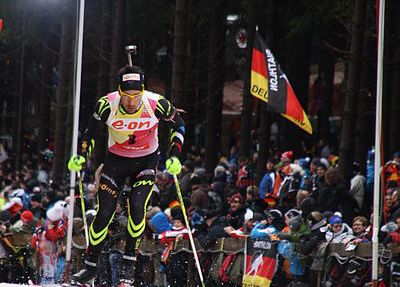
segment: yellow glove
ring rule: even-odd
[[[74,170],[75,172],[79,172],[83,167],[83,165],[86,161],[84,157],[80,155],[76,155],[71,157],[68,163],[68,168],[70,171]]]
[[[178,175],[181,171],[182,166],[179,159],[176,157],[174,156],[168,159],[167,158],[166,164],[166,168],[167,172],[173,175]]]

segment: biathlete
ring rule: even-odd
[[[84,268],[72,276],[72,283],[85,283],[96,277],[98,257],[101,251],[108,232],[108,227],[113,219],[119,193],[120,193],[128,176],[130,180],[131,190],[127,196],[128,221],[126,235],[126,246],[120,273],[121,281],[131,285],[134,280],[134,268],[141,235],[145,228],[145,214],[148,201],[152,193],[159,153],[158,128],[160,120],[166,121],[171,128],[170,139],[169,158],[166,162],[167,171],[173,174],[180,174],[181,164],[177,157],[181,151],[184,140],[185,129],[183,120],[178,111],[170,102],[160,95],[144,89],[144,74],[138,66],[125,66],[120,70],[118,75],[119,79],[118,90],[108,94],[98,100],[95,109],[81,138],[80,151],[69,160],[68,166],[70,170],[80,171],[85,161],[85,157],[90,155],[94,147],[94,140],[104,124],[108,125],[108,151],[106,155],[97,195],[98,204],[96,217],[89,228],[89,245]]]

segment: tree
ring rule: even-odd
[[[110,87],[117,87],[117,76],[118,72],[121,67],[123,51],[122,47],[124,42],[125,25],[126,17],[126,0],[116,0],[118,1],[113,1],[114,5],[113,10],[113,25],[111,43],[112,43],[111,50],[111,62],[110,75],[111,73],[110,82]]]
[[[205,164],[206,170],[211,174],[218,160],[218,153],[220,149],[221,129],[223,97],[224,79],[225,26],[226,21],[225,10],[225,4],[223,0],[210,0],[210,30],[209,45],[208,78],[207,109],[206,136],[206,143],[205,147],[207,151],[205,158]]]
[[[259,148],[257,166],[257,181],[259,182],[262,178],[264,174],[266,169],[266,165],[269,155],[271,117],[271,113],[267,109],[267,104],[261,101],[259,110],[260,114],[259,139]],[[266,31],[266,35],[265,39],[271,46],[273,45],[275,33],[274,32],[274,23],[277,17],[277,13],[276,4],[273,0],[269,0],[266,4],[266,16],[267,20]]]
[[[188,39],[187,36],[188,6],[189,0],[176,0],[175,5],[175,15],[174,38],[173,51],[172,74],[172,86],[171,90],[173,103],[180,107],[184,106],[185,79],[186,65]]]
[[[351,45],[351,55],[347,80],[345,104],[343,113],[341,139],[339,153],[339,160],[340,158],[339,167],[342,178],[349,179],[351,175],[353,159],[354,159],[354,149],[355,127],[357,108],[358,95],[360,83],[361,60],[364,34],[365,18],[366,4],[366,0],[356,0],[354,8],[352,24]]]
[[[71,135],[66,133],[67,129],[67,123],[68,107],[71,103],[69,101],[69,96],[71,92],[72,74],[72,70],[73,50],[72,45],[74,37],[73,24],[75,7],[72,1],[64,0],[63,3],[63,13],[61,35],[60,60],[60,79],[59,94],[56,100],[56,118],[55,141],[55,155],[52,168],[53,174],[53,179],[55,183],[61,183],[66,171],[66,163],[65,158],[67,153],[65,143],[65,138]]]

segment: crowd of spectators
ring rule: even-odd
[[[354,162],[352,179],[349,183],[341,177],[337,167],[339,159],[324,148],[312,157],[297,157],[292,151],[274,152],[268,160],[261,180],[257,184],[255,170],[257,157],[239,158],[234,149],[228,156],[221,156],[212,174],[208,174],[203,166],[205,150],[191,147],[185,155],[179,181],[193,235],[204,250],[223,237],[260,239],[275,242],[278,246],[278,267],[272,285],[315,286],[318,280],[323,281],[326,286],[361,286],[370,280],[370,262],[357,260],[342,265],[340,258],[329,263],[325,278],[318,278],[318,272],[322,267],[315,255],[322,252],[328,243],[346,243],[348,248],[355,248],[358,244],[371,241],[373,169],[373,150],[368,154],[366,171],[360,170],[360,165]],[[12,155],[4,141],[0,148],[0,282],[35,282],[44,285],[63,281],[65,268],[65,240],[69,204],[68,185],[57,185],[51,182],[51,168],[52,154],[50,150],[37,152],[35,136],[27,136],[22,170],[14,172]],[[173,253],[174,242],[188,240],[188,233],[172,176],[160,169],[156,175],[154,190],[147,206],[145,239],[158,241],[164,247],[157,261],[152,283],[148,283],[145,270],[149,256],[140,256],[135,273],[137,281],[150,286],[186,286],[190,253],[183,252]],[[95,284],[101,286],[119,286],[119,265],[122,259],[124,234],[127,223],[127,216],[124,197],[129,188],[127,184],[119,197],[118,207],[113,221],[109,227],[108,239],[101,256],[100,272]],[[380,241],[386,246],[390,244],[400,244],[400,153],[396,153],[385,166],[385,179],[383,213],[381,225]],[[87,170],[84,182],[85,206],[88,224],[96,213],[96,179],[94,171]],[[78,200],[75,205],[74,232],[82,235],[82,211]],[[390,273],[400,275],[399,258],[393,257]],[[26,243],[15,247],[11,239],[17,234],[27,239]],[[200,255],[201,264],[205,273],[211,261]],[[210,276],[206,276],[207,286],[221,286]],[[71,268],[79,269],[79,257]],[[386,273],[382,270],[381,276],[384,283]],[[80,200],[78,191],[75,199]],[[78,257],[85,253],[82,249]]]

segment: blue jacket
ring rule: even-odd
[[[251,238],[254,239],[265,238],[270,239],[270,234],[277,234],[278,232],[278,230],[272,225],[267,226],[261,223],[257,223],[252,229],[250,235]]]
[[[294,251],[294,243],[290,242],[286,240],[283,240],[279,243],[278,248],[278,253],[289,260],[290,266],[290,271],[292,275],[297,276],[301,276],[305,274],[305,271],[300,262],[298,254]]]

